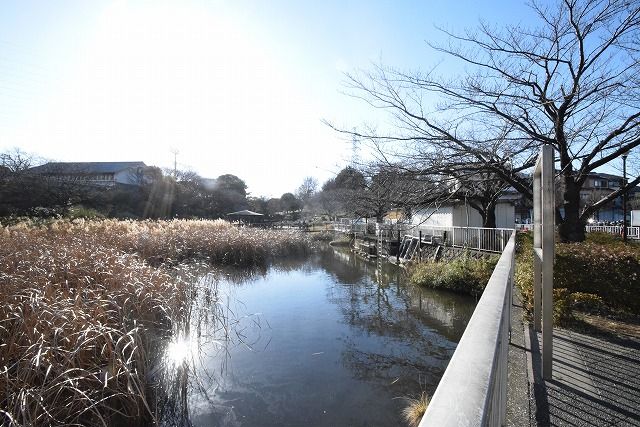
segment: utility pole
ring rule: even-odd
[[[360,143],[355,135],[352,137],[351,148],[352,152],[351,159],[351,165],[353,168],[357,168],[359,163],[360,163],[359,155],[358,151],[359,151],[358,143]]]
[[[171,152],[174,156],[174,171],[173,169],[174,179],[178,180],[177,179],[177,155],[179,154],[179,150],[175,149],[171,149]]]
[[[627,216],[627,190],[623,194],[623,222],[622,226],[623,226],[622,230],[623,234],[623,241],[627,243],[627,224],[626,220]],[[622,154],[623,164],[623,189],[627,185],[626,166],[626,160],[628,155],[628,151]]]

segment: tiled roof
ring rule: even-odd
[[[138,162],[51,162],[30,169],[33,173],[50,174],[90,174],[115,173],[129,169],[135,169],[146,166],[144,162],[136,161]]]

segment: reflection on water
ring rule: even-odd
[[[238,275],[230,271],[205,275],[202,282],[215,292],[215,301],[211,308],[223,322],[216,321],[212,313],[198,314],[189,331],[168,346],[166,358],[173,363],[177,386],[175,396],[184,396],[181,417],[168,419],[167,424],[188,423],[199,426],[259,426],[340,425],[365,426],[402,425],[400,411],[405,405],[404,397],[419,395],[423,390],[432,395],[475,306],[473,299],[452,294],[420,289],[403,284],[403,271],[389,264],[376,271],[376,265],[344,251],[326,249],[305,260],[291,260],[275,264],[268,269]]]

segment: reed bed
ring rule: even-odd
[[[257,265],[275,257],[307,252],[309,241],[298,233],[240,228],[222,221],[76,221],[55,221],[44,226],[36,226],[26,223],[0,228],[0,389],[0,424],[21,426],[68,425],[148,425],[158,423],[160,386],[158,382],[159,356],[173,333],[190,322],[191,305],[196,296],[195,279],[187,274],[181,264],[199,259],[211,264]]]
[[[252,266],[266,262],[271,258],[293,255],[307,252],[311,241],[298,231],[261,229],[236,226],[221,220],[124,221],[113,220],[95,221],[76,220],[72,223],[63,221],[54,223],[50,226],[62,232],[78,235],[83,235],[130,253],[135,253],[147,261],[155,265],[162,263],[175,263],[196,258],[205,260],[212,264]]]

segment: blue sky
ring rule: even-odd
[[[324,118],[348,128],[366,122],[384,126],[384,118],[341,92],[342,73],[367,68],[378,62],[406,69],[429,68],[443,59],[427,47],[426,41],[443,41],[435,25],[458,31],[475,26],[480,18],[497,24],[526,23],[532,14],[521,1],[186,1],[3,1],[0,5],[0,152],[14,147],[59,161],[141,161],[164,168],[173,165],[173,150],[178,150],[178,167],[191,169],[208,178],[231,172],[244,179],[253,195],[277,196],[294,189],[310,174],[322,182],[348,163],[352,146],[321,123]],[[439,72],[456,73],[444,62]]]

